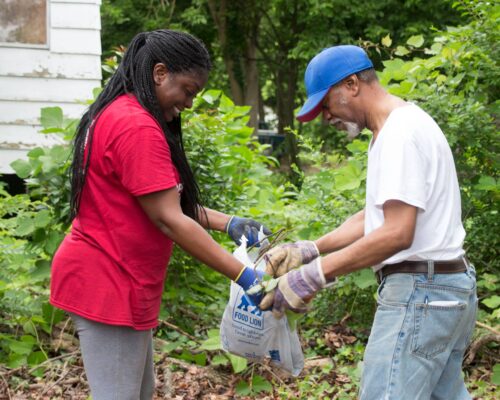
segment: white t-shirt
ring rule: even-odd
[[[451,150],[443,133],[435,121],[425,112],[414,104],[409,104],[392,111],[375,141],[369,145],[365,216],[365,235],[380,227],[384,223],[383,206],[387,200],[399,200],[418,208],[414,239],[410,248],[397,253],[373,268],[376,272],[383,264],[391,264],[406,260],[450,260],[460,258],[464,253],[462,246],[465,234],[461,219],[461,202],[457,176]]]

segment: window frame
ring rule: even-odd
[[[6,42],[0,41],[0,47],[18,48],[35,49],[40,49],[44,50],[50,49],[50,12],[51,0],[44,0],[46,4],[45,22],[46,24],[46,43],[42,44],[27,43],[17,42]]]

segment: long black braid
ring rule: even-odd
[[[170,149],[172,160],[180,175],[183,186],[181,198],[181,206],[184,213],[197,221],[199,215],[200,191],[186,157],[183,143],[180,116],[170,122],[166,122],[155,94],[155,86],[153,78],[153,68],[158,63],[164,63],[170,73],[194,73],[204,71],[208,72],[211,68],[210,57],[204,45],[197,38],[185,33],[169,30],[156,30],[156,31],[140,33],[134,37],[128,47],[118,68],[96,100],[84,114],[78,126],[74,140],[73,161],[70,169],[71,179],[71,208],[70,219],[74,218],[78,212],[86,175],[89,165],[95,122],[103,110],[115,99],[119,96],[126,93],[133,93],[143,108],[147,110],[160,124]],[[84,154],[87,146],[87,155]]]

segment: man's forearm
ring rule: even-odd
[[[398,252],[408,247],[399,241],[397,234],[386,231],[384,228],[379,228],[368,235],[363,237],[351,245],[340,250],[332,253],[322,258],[322,263],[323,271],[327,279],[330,280],[338,276],[347,274],[354,271],[378,264]]]
[[[342,275],[367,267],[378,264],[399,252],[410,247],[413,241],[415,229],[417,212],[417,208],[399,201],[391,201],[384,203],[384,221],[383,225],[364,236],[350,245],[338,251],[331,253],[322,259],[322,266],[325,276],[330,280],[337,276]]]
[[[329,253],[343,248],[353,243],[363,237],[364,233],[364,210],[361,210],[348,219],[340,226],[331,232],[316,240],[315,243],[320,253]]]

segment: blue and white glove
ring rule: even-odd
[[[235,283],[242,287],[245,292],[245,296],[247,297],[252,305],[258,307],[265,293],[260,292],[256,294],[251,294],[246,293],[247,291],[255,285],[261,283],[264,273],[265,272],[254,269],[251,267],[244,267],[238,276],[235,280]]]
[[[263,232],[266,236],[272,233],[268,228],[256,221],[252,219],[246,218],[241,218],[236,216],[232,216],[228,222],[225,228],[226,231],[231,238],[237,245],[241,245],[241,239],[243,235],[247,238],[247,247],[251,246],[255,244],[259,241],[258,237],[258,233],[261,227],[263,228]]]

